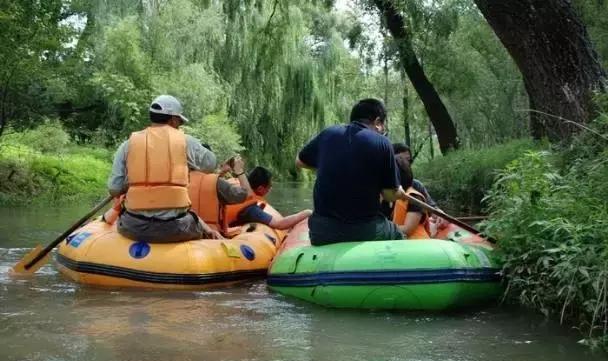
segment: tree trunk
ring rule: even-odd
[[[406,75],[404,69],[400,72],[403,85],[403,96],[402,100],[403,104],[403,120],[404,130],[405,144],[409,146],[412,149],[414,149],[414,146],[411,141],[411,133],[409,119],[408,117],[409,113],[408,90],[407,86],[405,82]]]
[[[0,115],[0,138],[2,137],[6,124],[4,117]]]
[[[441,150],[444,154],[452,149],[457,149],[459,144],[456,129],[451,117],[433,85],[426,76],[426,75],[414,52],[411,41],[411,36],[406,31],[403,18],[399,13],[392,2],[388,0],[374,0],[375,4],[382,14],[386,22],[387,27],[398,45],[400,58],[402,64],[413,86],[424,105],[425,109],[436,132]]]
[[[430,158],[433,159],[434,159],[434,151],[433,138],[433,134],[431,124],[432,123],[428,123],[428,133],[430,154]]]
[[[521,71],[529,98],[531,133],[536,138],[547,137],[552,140],[568,140],[578,128],[568,121],[584,123],[593,118],[595,114],[592,100],[593,92],[598,90],[605,91],[606,75],[594,50],[585,27],[575,12],[570,0],[474,0],[478,7]]]

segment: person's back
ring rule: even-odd
[[[115,155],[111,175],[108,181],[108,187],[111,194],[117,196],[126,193],[124,205],[125,210],[118,218],[117,229],[124,236],[132,239],[153,242],[176,242],[208,237],[219,236],[189,211],[191,203],[188,193],[189,169],[207,169],[215,166],[215,156],[203,148],[198,141],[177,129],[187,120],[181,113],[182,108],[178,100],[171,96],[164,95],[156,98],[152,103],[150,109],[151,125],[143,130],[133,133],[128,140],[122,143]]]
[[[317,180],[314,187],[314,198],[315,210],[319,215],[336,218],[348,223],[367,222],[379,214],[379,195],[384,188],[393,187],[392,183],[395,177],[394,167],[387,167],[387,163],[391,162],[390,155],[390,144],[387,139],[375,133],[360,122],[353,122],[344,126],[333,126],[323,131],[319,136],[319,143],[317,159]],[[308,156],[303,149],[302,153],[304,158]]]
[[[401,239],[401,235],[395,225],[385,219],[381,214],[379,196],[385,190],[395,191],[398,187],[398,181],[395,161],[391,145],[387,138],[378,133],[383,133],[386,113],[381,102],[366,98],[353,107],[350,124],[328,127],[308,143],[299,153],[297,163],[300,167],[317,169],[317,176],[314,188],[314,212],[309,220],[310,236],[312,244],[388,239]]]

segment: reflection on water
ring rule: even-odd
[[[298,360],[315,361],[332,360],[488,360],[492,361],[531,360],[537,361],[602,360],[606,355],[590,354],[586,348],[576,344],[578,334],[522,310],[493,308],[443,314],[402,313],[329,310],[269,293],[262,281],[203,292],[134,291],[85,288],[63,279],[52,264],[45,266],[33,278],[13,279],[6,274],[8,270],[35,242],[47,242],[95,202],[48,215],[43,211],[1,210],[0,257],[0,360]],[[309,207],[312,203],[310,189],[289,184],[276,184],[270,201],[280,210],[287,213]]]

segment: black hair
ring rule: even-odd
[[[394,154],[398,154],[406,152],[410,152],[411,155],[411,152],[410,147],[403,143],[393,143],[392,147],[393,145]]]
[[[398,162],[397,164],[400,178],[400,182],[404,190],[406,190],[410,187],[412,186],[413,180],[414,179],[412,170],[411,169],[410,164],[405,162]]]
[[[383,124],[386,120],[387,113],[386,109],[383,103],[379,100],[371,98],[367,98],[359,101],[351,110],[350,119],[351,122],[355,121],[359,121],[368,124],[372,122],[378,117]]]
[[[169,122],[169,121],[172,117],[172,115],[163,114],[155,113],[150,111],[149,113],[150,121],[154,123],[165,124]],[[151,107],[154,107],[155,103],[154,105]]]
[[[248,176],[248,180],[252,189],[255,189],[260,186],[267,186],[271,184],[272,173],[267,169],[263,167],[257,166],[249,172]]]

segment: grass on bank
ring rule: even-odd
[[[487,197],[491,218],[485,222],[485,230],[497,239],[504,255],[504,271],[508,283],[507,297],[575,327],[583,333],[585,343],[608,349],[608,181],[608,116],[603,115],[593,124],[594,132],[582,132],[568,148],[551,151],[531,151],[509,164],[499,175]]]
[[[476,215],[484,213],[482,201],[487,191],[492,187],[496,176],[507,164],[523,155],[527,151],[534,149],[540,149],[547,146],[528,139],[520,139],[483,149],[468,149],[456,151],[423,163],[414,163],[414,176],[423,182],[438,205],[447,212],[457,215]]]
[[[86,197],[97,196],[105,192],[105,184],[111,168],[111,152],[107,149],[73,145],[64,130],[57,124],[50,122],[35,129],[19,133],[10,132],[0,139],[0,204],[21,204],[35,202],[67,202]]]

